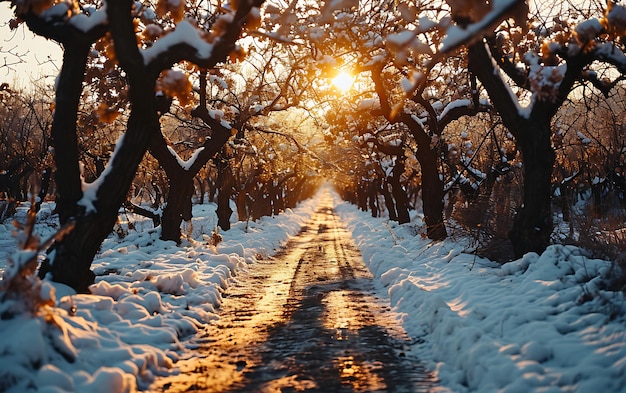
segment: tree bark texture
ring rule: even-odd
[[[403,160],[400,156],[393,170],[392,175],[389,179],[392,188],[392,192],[395,202],[395,206],[397,217],[398,224],[410,223],[410,219],[407,194],[401,183],[400,178],[405,169]],[[441,222],[443,223],[443,218]]]
[[[513,245],[515,256],[520,257],[529,252],[542,253],[550,243],[550,238],[553,228],[551,205],[551,179],[552,171],[555,160],[555,155],[550,142],[551,131],[549,123],[544,125],[536,121],[526,125],[526,131],[532,130],[532,137],[518,139],[518,145],[522,153],[524,165],[523,204],[518,210],[515,215],[512,228],[509,233],[509,237]]]
[[[78,207],[77,203],[82,197],[77,136],[77,127],[79,102],[82,92],[82,87],[90,44],[84,43],[67,43],[64,51],[62,68],[58,80],[55,101],[56,105],[51,132],[56,169],[55,173],[56,197],[56,211],[61,225],[67,224],[70,220],[78,215]]]
[[[217,208],[218,226],[225,231],[230,230],[230,218],[233,212],[230,206],[230,202],[232,194],[233,183],[234,179],[232,171],[228,161],[222,160],[217,161],[218,176],[217,183],[219,189],[217,199]]]
[[[179,243],[181,238],[181,225],[182,221],[190,221],[192,218],[192,204],[191,199],[194,193],[193,174],[182,169],[172,176],[168,175],[169,184],[170,186],[166,205],[163,211],[162,219],[161,236],[161,240],[173,240]]]
[[[398,218],[394,201],[392,193],[389,191],[388,186],[390,186],[390,183],[384,182],[381,187],[380,190],[384,200],[385,206],[387,208],[389,219],[393,221],[398,221]]]
[[[443,215],[444,207],[444,203],[443,198],[444,194],[443,189],[443,182],[440,177],[437,168],[437,155],[434,149],[427,148],[423,148],[421,144],[416,154],[416,157],[420,163],[422,175],[422,197],[424,218],[427,230],[427,237],[432,240],[444,240],[447,236],[447,231],[445,227]]]

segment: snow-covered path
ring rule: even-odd
[[[372,278],[350,236],[333,212],[333,200],[328,192],[320,200],[315,213],[299,234],[291,239],[276,256],[255,264],[250,271],[239,276],[238,283],[225,292],[218,320],[210,324],[196,342],[199,347],[191,358],[177,363],[182,374],[157,380],[150,390],[173,392],[271,392],[294,391],[329,392],[426,392],[433,386],[433,380],[418,360],[411,357],[407,352],[412,344],[386,303],[376,297]]]

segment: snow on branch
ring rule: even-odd
[[[411,75],[404,78],[401,83],[406,96],[413,96],[416,92],[426,81],[425,77],[436,64],[446,57],[453,51],[464,45],[470,45],[482,39],[491,29],[499,24],[505,19],[511,17],[515,19],[519,25],[525,28],[528,14],[528,6],[524,0],[495,0],[490,3],[480,0],[475,1],[457,0],[446,0],[450,6],[453,20],[460,8],[471,16],[470,23],[464,23],[458,18],[457,24],[451,24],[448,18],[444,18],[437,23],[425,22],[426,27],[445,30],[445,35],[440,46],[432,56],[430,60],[425,63],[421,71],[414,71]],[[406,42],[406,35],[396,35],[391,37],[397,42]],[[483,8],[480,13],[472,8],[479,5]],[[415,31],[422,32],[423,28]],[[414,44],[419,45],[415,40]]]
[[[192,20],[182,20],[177,23],[175,28],[156,41],[151,47],[141,50],[141,54],[149,72],[159,73],[177,63],[183,61],[188,61],[202,68],[212,68],[219,62],[225,61],[229,57],[235,61],[240,60],[244,55],[243,51],[236,44],[244,29],[250,29],[257,25],[256,19],[260,16],[258,8],[263,2],[262,0],[249,0],[238,5],[235,13],[229,13],[219,16],[215,22],[218,26],[208,32],[196,27]]]
[[[214,46],[205,41],[202,37],[202,32],[186,19],[177,24],[175,29],[168,34],[158,40],[150,47],[141,51],[146,65],[150,64],[153,60],[161,56],[169,51],[174,47],[178,45],[186,46],[195,51],[195,55],[200,58],[208,59],[211,55]]]
[[[106,3],[105,1],[100,9],[94,9],[88,14],[78,14],[74,16],[70,19],[70,24],[85,33],[91,31],[99,26],[103,26],[108,24],[108,20],[106,12]]]
[[[623,51],[612,42],[610,43],[604,43],[597,46],[594,53],[597,59],[608,63],[613,65],[618,68],[621,73],[626,73],[626,56]]]
[[[65,44],[69,42],[76,41],[79,36],[85,37],[94,42],[104,34],[108,25],[108,20],[106,12],[106,2],[103,1],[102,7],[98,9],[94,7],[84,7],[81,12],[71,9],[69,4],[64,2],[56,4],[37,13],[32,9],[27,6],[23,7],[17,7],[15,11],[16,20],[25,22],[29,29],[34,33],[43,37]]]
[[[87,214],[97,213],[98,195],[99,190],[104,182],[104,179],[108,176],[112,176],[113,165],[116,156],[120,151],[124,143],[125,135],[123,132],[118,138],[115,145],[115,148],[104,170],[97,179],[90,183],[86,183],[81,173],[81,179],[82,183],[81,186],[83,194],[82,198],[76,203],[80,206],[82,206]],[[81,171],[82,173],[82,164],[81,166]]]
[[[201,147],[195,150],[191,157],[187,160],[183,160],[172,147],[168,145],[167,147],[170,152],[176,159],[179,165],[186,171],[190,169],[197,159],[199,155],[205,148],[206,147]]]
[[[439,52],[443,54],[448,53],[463,45],[468,44],[482,37],[482,33],[497,25],[505,18],[512,16],[516,19],[525,20],[528,9],[525,1],[519,0],[496,0],[491,3],[491,10],[487,13],[479,20],[468,24],[462,27],[458,25],[451,25],[446,32],[446,36],[443,40]],[[454,8],[450,1],[447,2],[452,6],[454,14]]]
[[[448,105],[447,104],[439,115],[437,119],[439,121],[447,115],[448,115],[448,113],[454,109],[459,108],[467,108],[471,106],[472,105],[472,101],[468,99],[459,99],[451,101]]]

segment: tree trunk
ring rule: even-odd
[[[238,220],[243,221],[247,220],[249,215],[248,210],[248,196],[247,187],[243,187],[242,189],[238,191],[235,199],[237,211]]]
[[[217,201],[218,201],[217,206],[218,225],[222,230],[226,231],[230,230],[231,225],[230,222],[230,218],[233,212],[232,208],[230,206],[230,199],[231,195],[230,190],[223,189],[218,192]]]
[[[358,208],[362,211],[367,211],[367,189],[366,184],[367,184],[364,180],[360,180],[357,187],[357,202]]]
[[[394,221],[398,221],[398,218],[394,201],[392,194],[388,189],[389,183],[386,182],[382,184],[380,191],[383,196],[385,205],[388,211],[388,215],[390,220]]]
[[[39,277],[43,278],[50,274],[50,278],[56,282],[62,283],[71,287],[79,293],[89,293],[88,287],[94,283],[95,274],[90,270],[91,262],[100,247],[102,241],[110,232],[116,221],[116,217],[114,218],[95,214],[82,217],[76,220],[75,225],[71,232],[60,242],[55,243],[54,250],[55,254],[53,264],[48,260],[44,260],[39,271]]]
[[[162,225],[161,240],[173,240],[180,243],[181,233],[180,227],[183,220],[188,221],[192,219],[192,205],[191,200],[194,190],[193,179],[193,175],[181,169],[175,176],[168,176],[169,182],[169,191],[166,205],[163,211],[162,220]]]
[[[285,209],[284,192],[283,186],[279,185],[274,186],[273,211],[273,215],[277,215],[281,213]]]
[[[228,161],[224,160],[219,160],[217,163],[218,176],[217,183],[219,189],[217,199],[217,209],[218,225],[222,230],[226,231],[230,229],[230,218],[233,212],[230,206],[230,202],[232,193],[233,175],[230,167]]]
[[[258,183],[258,189],[255,195],[251,208],[251,216],[252,220],[257,220],[262,217],[271,215],[271,201],[269,197],[268,187],[266,183]]]
[[[142,57],[137,48],[135,38],[135,29],[130,11],[131,3],[112,2],[107,9],[111,32],[115,41],[119,59],[127,72],[130,80],[129,97],[132,107],[125,134],[116,147],[115,152],[97,188],[92,210],[79,214],[73,219],[68,214],[78,210],[75,201],[63,198],[60,215],[61,220],[73,221],[75,226],[69,233],[54,245],[55,250],[53,260],[44,260],[38,274],[41,278],[49,274],[53,280],[67,285],[79,292],[88,292],[88,286],[93,283],[94,275],[90,268],[93,259],[98,251],[103,240],[108,236],[117,220],[119,208],[125,200],[138,166],[146,152],[152,134],[159,131],[159,122],[156,111],[156,104],[154,93],[156,76],[146,75]],[[61,159],[72,171],[78,169],[78,161],[69,162],[62,152],[69,150],[68,156],[77,158],[77,149],[73,145],[65,146],[55,137],[56,159]],[[57,161],[57,186],[75,192],[80,191],[80,182],[78,186],[78,190],[74,190],[76,173],[64,173]],[[75,85],[76,90],[62,107],[71,106],[76,112],[80,89]],[[66,136],[69,144],[76,141],[75,122],[66,124],[71,127]],[[85,60],[89,46],[81,46],[75,55]],[[71,46],[66,46],[63,66],[65,70],[68,51]],[[82,85],[83,72],[73,69],[72,73],[77,72]],[[64,135],[61,130],[53,131],[53,135]],[[61,114],[55,112],[55,122]],[[57,96],[57,111],[59,110],[59,101]],[[125,58],[119,57],[120,53],[124,54]],[[78,75],[72,75],[75,81]]]
[[[422,198],[424,219],[427,227],[427,237],[432,240],[444,240],[447,236],[447,231],[444,224],[444,220],[443,216],[444,206],[443,198],[444,194],[443,189],[443,182],[440,177],[437,168],[437,156],[435,151],[421,144],[417,152],[416,157],[420,163],[422,175]]]
[[[196,179],[198,184],[199,196],[198,204],[202,205],[203,203],[204,205],[204,201],[206,190],[206,184],[203,178],[199,176]]]
[[[524,178],[522,207],[516,212],[509,237],[513,245],[515,256],[519,258],[528,252],[542,253],[550,242],[550,237],[553,227],[551,208],[551,176],[555,159],[555,154],[551,145],[551,120],[559,107],[565,99],[569,90],[585,64],[584,53],[581,58],[575,57],[569,60],[566,74],[560,85],[561,91],[557,100],[535,100],[529,117],[520,114],[518,103],[512,97],[508,87],[494,67],[496,62],[482,41],[478,41],[468,49],[470,70],[476,74],[487,91],[506,127],[516,139],[516,143],[522,154]]]
[[[174,153],[168,148],[168,144],[160,131],[153,136],[150,145],[150,152],[157,160],[165,172],[169,183],[169,189],[166,206],[163,213],[161,240],[173,240],[179,243],[181,234],[180,227],[182,220],[188,221],[192,219],[192,199],[194,192],[194,178],[209,160],[213,158],[228,140],[230,132],[222,130],[214,132],[210,143],[205,143],[204,148],[197,156],[192,165],[187,169],[182,167]]]
[[[54,159],[56,167],[55,178],[57,193],[55,201],[60,223],[64,225],[73,217],[78,216],[78,207],[77,202],[82,198],[77,137],[78,106],[82,91],[82,87],[90,45],[86,44],[70,44],[65,46],[61,71],[58,78],[55,100],[56,104],[51,132],[52,142],[54,150]]]
[[[392,192],[395,202],[398,223],[402,224],[410,222],[410,217],[408,207],[408,198],[405,190],[400,181],[400,178],[404,171],[405,167],[403,160],[399,158],[393,170],[392,175],[389,179],[392,187]],[[443,216],[440,221],[443,223]],[[442,185],[442,192],[443,190],[443,183]],[[442,194],[442,201],[443,199],[443,192]]]
[[[366,183],[367,185],[367,195],[369,202],[369,208],[371,212],[372,217],[377,217],[379,216],[379,212],[377,204],[377,200],[378,192],[375,182],[376,181],[370,181]]]
[[[294,192],[286,196],[287,198],[286,207],[291,208],[295,207],[299,201],[304,200],[302,199],[310,197],[305,195],[304,191],[307,184],[307,177],[303,176],[298,179],[294,188]],[[353,203],[353,201],[350,202]]]
[[[43,170],[42,175],[41,186],[38,195],[36,203],[36,211],[39,211],[42,203],[43,203],[47,195],[49,190],[52,173],[52,169],[48,167]]]
[[[60,241],[55,244],[54,261],[46,260],[42,265],[39,274],[41,278],[50,272],[54,281],[68,285],[80,293],[87,293],[89,285],[93,283],[94,275],[90,270],[91,262],[98,251],[103,240],[108,236],[117,220],[119,208],[124,201],[133,179],[137,168],[147,148],[151,133],[159,131],[158,120],[149,95],[142,95],[142,105],[135,105],[130,117],[127,130],[120,146],[116,146],[116,151],[97,191],[96,198],[93,202],[95,210],[79,216],[74,219],[75,225],[74,229]],[[147,86],[147,91],[152,91],[154,86]]]
[[[513,245],[515,256],[519,258],[528,252],[542,253],[550,243],[550,237],[553,227],[551,208],[551,178],[555,157],[550,140],[551,130],[549,124],[529,121],[526,125],[527,138],[518,138],[518,145],[522,153],[524,166],[523,204],[516,213],[511,231],[509,233],[509,237]],[[534,128],[530,131],[528,127]]]

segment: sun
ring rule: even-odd
[[[349,73],[345,71],[340,71],[332,80],[332,84],[336,87],[343,93],[345,93],[350,90],[354,81],[355,77]]]

